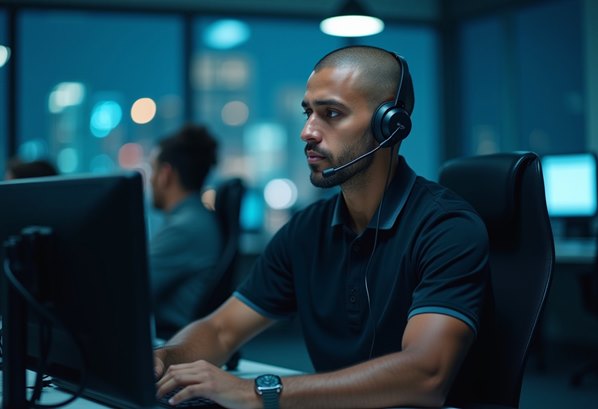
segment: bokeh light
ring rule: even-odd
[[[269,207],[273,209],[287,209],[291,207],[296,203],[297,197],[297,187],[290,179],[274,179],[267,183],[264,189],[264,198]]]
[[[82,83],[76,82],[63,82],[56,85],[50,94],[48,100],[48,108],[51,113],[60,113],[67,107],[80,105],[83,101],[85,97],[85,87]]]
[[[104,174],[112,172],[115,168],[115,164],[113,160],[109,155],[105,154],[100,154],[93,157],[90,162],[90,172],[97,174]]]
[[[22,160],[27,161],[32,161],[43,157],[48,155],[48,146],[47,141],[38,138],[36,139],[28,140],[20,145],[18,149],[18,155]]]
[[[224,105],[221,112],[221,116],[224,123],[231,126],[239,126],[244,124],[247,122],[249,115],[249,108],[244,102],[240,101],[231,101]]]
[[[118,162],[121,167],[125,169],[133,169],[139,167],[142,161],[143,157],[143,150],[142,146],[137,143],[127,143],[122,146],[119,150],[118,155]]]
[[[2,45],[0,45],[0,68],[4,66],[8,61],[10,57],[11,52],[10,48]]]
[[[118,103],[111,100],[97,102],[92,110],[90,122],[90,129],[93,135],[99,138],[105,137],[121,122],[122,116],[122,109]]]
[[[57,158],[57,165],[61,173],[72,173],[76,171],[79,165],[79,155],[77,151],[73,148],[68,147],[59,151]]]
[[[251,34],[249,26],[242,21],[230,19],[222,19],[211,24],[204,30],[203,41],[208,47],[221,50],[233,48],[245,42],[249,39]]]
[[[156,104],[154,100],[150,98],[140,98],[134,102],[131,108],[131,117],[134,122],[138,124],[145,124],[150,122],[154,118],[156,114],[157,108]]]

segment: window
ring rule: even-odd
[[[287,178],[293,181],[298,190],[299,206],[310,202],[323,191],[314,189],[310,184],[303,149],[304,145],[299,136],[305,120],[301,105],[306,81],[316,61],[329,51],[343,45],[342,40],[321,34],[317,23],[291,20],[248,18],[241,20],[211,17],[198,19],[195,28],[195,53],[193,57],[192,76],[195,106],[197,110],[194,114],[195,120],[208,122],[220,139],[222,160],[219,167],[219,174],[241,174],[256,188],[263,189],[268,182],[276,178]],[[237,32],[236,40],[231,36],[231,32]],[[221,33],[228,34],[221,38]]]
[[[471,20],[463,23],[460,30],[461,95],[455,96],[455,102],[460,104],[463,140],[462,154],[477,154],[508,150],[531,150],[540,154],[558,152],[575,152],[586,150],[584,106],[582,19],[581,3],[576,1],[559,0],[518,9],[497,17]]]
[[[503,37],[503,28],[498,18],[494,17],[472,21],[464,24],[460,30],[462,55],[455,56],[455,61],[447,61],[447,64],[460,63],[460,82],[462,86],[461,95],[454,95],[454,103],[461,108],[459,112],[461,116],[462,129],[461,133],[462,141],[461,149],[464,155],[471,155],[493,153],[504,149],[503,138],[507,131],[504,119],[508,113],[508,108],[503,101],[508,100],[505,74],[508,70],[505,45]]]
[[[20,14],[18,20],[20,58],[17,91],[21,96],[18,108],[18,154],[27,160],[47,156],[56,163],[62,173],[83,172],[107,172],[122,168],[135,168],[148,169],[146,158],[156,139],[182,123],[182,99],[184,82],[182,76],[182,28],[179,18],[166,15],[121,14],[53,11],[27,11]]]
[[[419,174],[433,180],[437,180],[440,163],[440,132],[439,125],[440,111],[440,69],[438,36],[435,31],[428,27],[418,26],[399,27],[388,24],[383,32],[370,38],[365,36],[361,43],[380,47],[397,53],[406,58],[413,81],[415,97],[415,104],[412,116],[412,131],[402,144],[400,150],[410,166]]]
[[[516,80],[520,89],[519,118],[517,132],[520,137],[520,148],[532,150],[541,154],[555,152],[578,152],[586,149],[585,124],[584,68],[582,58],[584,45],[581,29],[583,25],[580,2],[562,0],[550,2],[542,6],[522,10],[516,17],[515,25],[516,33],[516,56],[519,61]]]

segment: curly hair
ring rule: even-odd
[[[160,151],[156,159],[160,163],[168,163],[178,173],[181,184],[186,189],[192,191],[197,191],[201,189],[208,174],[212,167],[217,164],[217,155],[218,143],[205,126],[188,124],[170,136],[161,140],[158,144]]]

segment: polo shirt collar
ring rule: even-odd
[[[176,204],[171,210],[167,212],[167,216],[171,216],[181,212],[184,208],[195,205],[192,203],[201,203],[201,194],[196,192],[192,192],[183,199]]]
[[[398,159],[397,170],[394,177],[386,191],[384,197],[384,201],[380,218],[379,228],[386,230],[392,228],[405,204],[410,193],[415,183],[416,178],[416,174],[407,164],[403,156],[399,155]],[[341,191],[338,193],[331,223],[331,227],[344,224],[349,225],[348,220],[349,214]],[[377,224],[377,217],[373,216],[368,225],[368,228],[375,229]]]

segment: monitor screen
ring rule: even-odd
[[[546,155],[542,157],[542,165],[545,184],[547,207],[549,215],[554,218],[589,218],[596,215],[598,198],[597,189],[597,163],[596,156],[591,153],[580,153],[576,154],[562,154]]]
[[[147,249],[141,174],[133,172],[106,176],[61,176],[0,182],[0,238],[3,244],[2,261],[11,260],[16,253],[21,263],[3,265],[21,277],[43,309],[52,319],[44,318],[28,301],[24,310],[27,317],[25,359],[27,368],[47,374],[75,389],[85,380],[84,396],[98,399],[112,407],[131,407],[150,406],[155,400],[152,353],[152,318],[146,253]],[[13,254],[7,244],[23,236],[24,229],[51,232],[41,241],[35,240],[36,251],[21,249]],[[9,326],[7,316],[16,311],[4,301],[2,310],[5,340],[18,330],[13,320]],[[3,293],[10,287],[7,275],[3,274]],[[8,398],[5,386],[3,399]]]

